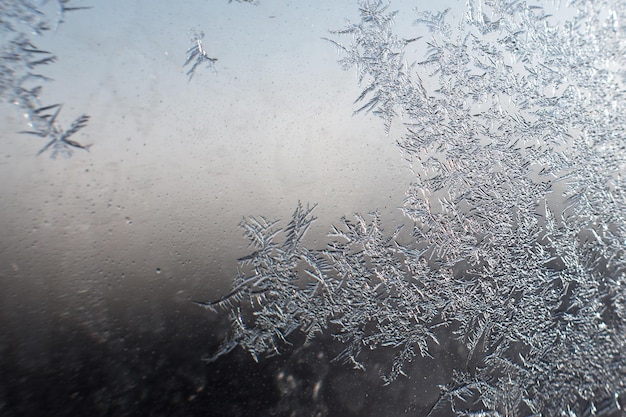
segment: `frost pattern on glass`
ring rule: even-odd
[[[415,37],[401,38],[392,31],[395,12],[388,12],[386,2],[362,0],[359,4],[361,20],[332,33],[344,68],[356,68],[363,92],[356,100],[358,112],[371,112],[381,118],[388,133],[392,123],[403,122],[406,134],[396,140],[416,176],[401,208],[412,226],[413,242],[401,243],[398,231],[385,235],[378,212],[343,220],[329,232],[330,243],[323,249],[309,249],[301,241],[313,219],[311,207],[298,206],[285,230],[275,221],[250,216],[241,225],[255,252],[239,260],[240,270],[230,294],[204,307],[231,310],[232,334],[210,361],[241,345],[254,356],[279,354],[293,331],[303,332],[310,338],[327,330],[346,347],[338,358],[359,368],[366,366],[359,359],[362,349],[391,349],[396,353],[385,377],[387,384],[403,374],[407,362],[417,355],[428,356],[431,346],[450,334],[466,346],[467,362],[442,389],[431,415],[444,407],[458,415],[505,416],[540,415],[586,416],[605,415],[623,408],[626,394],[626,200],[625,90],[626,2],[571,0],[568,5],[497,0],[469,0],[461,21],[449,21],[448,12],[417,12]],[[422,45],[426,55],[408,63],[409,47]],[[558,10],[558,20],[548,9]]]
[[[60,104],[46,105],[41,103],[40,96],[44,83],[52,80],[39,72],[42,67],[55,62],[57,57],[50,52],[38,48],[31,39],[32,35],[42,36],[48,31],[57,29],[65,20],[66,13],[91,8],[82,6],[73,6],[71,0],[46,1],[7,0],[0,2],[0,100],[5,100],[14,104],[22,111],[28,123],[29,130],[21,132],[47,139],[47,144],[37,152],[37,156],[50,149],[53,158],[60,154],[69,157],[74,149],[89,150],[90,145],[84,145],[69,138],[88,123],[89,116],[81,115],[71,125],[69,129],[63,130],[57,118],[62,107]]]

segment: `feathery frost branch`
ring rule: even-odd
[[[334,38],[352,37],[350,43],[329,39],[343,56],[339,62],[344,69],[354,68],[364,89],[356,99],[357,113],[370,112],[380,117],[386,133],[401,114],[406,133],[396,140],[416,176],[407,191],[402,210],[412,227],[413,242],[400,243],[397,232],[388,237],[382,229],[380,214],[358,215],[332,228],[326,248],[308,249],[302,239],[312,221],[311,210],[298,206],[286,231],[274,227],[275,223],[250,218],[241,225],[256,251],[240,261],[240,272],[227,299],[214,304],[230,310],[234,329],[218,356],[240,345],[256,358],[279,353],[295,330],[310,337],[329,331],[344,348],[337,359],[363,369],[362,348],[391,350],[395,357],[384,378],[387,384],[407,372],[406,364],[418,356],[431,357],[434,345],[452,338],[466,346],[465,357],[428,415],[434,415],[447,406],[456,416],[591,416],[622,412],[626,403],[626,144],[625,56],[626,3],[616,0],[572,1],[560,7],[549,1],[468,0],[466,13],[453,22],[449,12],[417,12],[415,33],[407,40],[395,34],[393,23],[399,12],[388,12],[389,3],[375,0],[359,1],[360,20],[332,33]],[[423,47],[425,56],[409,56],[408,43]]]

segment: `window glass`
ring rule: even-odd
[[[620,0],[582,1],[330,1],[225,0],[173,2],[161,1],[7,0],[0,2],[0,326],[0,414],[5,415],[440,416],[621,415],[625,406],[626,244],[624,53],[626,4]]]

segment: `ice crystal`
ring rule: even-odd
[[[41,66],[55,62],[57,58],[51,52],[39,49],[31,39],[31,34],[40,36],[64,22],[66,13],[90,8],[86,7],[72,6],[71,0],[58,0],[53,2],[56,7],[55,17],[51,17],[45,8],[47,1],[7,0],[0,2],[0,99],[9,101],[16,105],[24,114],[32,131],[23,132],[50,139],[48,143],[37,155],[48,149],[53,149],[52,158],[61,153],[67,156],[71,155],[72,148],[88,149],[90,147],[69,139],[71,135],[86,125],[89,116],[81,115],[67,131],[62,130],[56,119],[61,108],[60,104],[42,105],[40,99],[43,83],[51,79],[37,72]]]
[[[259,4],[258,0],[234,0],[236,1],[239,3],[249,3],[254,5],[258,5]],[[232,3],[233,1],[233,0],[229,0],[229,3]]]
[[[203,31],[191,30],[191,46],[187,51],[187,57],[183,65],[183,67],[191,64],[191,68],[187,72],[189,82],[195,73],[196,70],[201,64],[206,63],[208,67],[213,68],[217,58],[210,58],[203,44],[204,33]]]
[[[72,148],[86,150],[88,151],[91,145],[83,145],[69,138],[88,124],[89,119],[89,115],[81,115],[72,123],[69,129],[64,130],[56,119],[61,109],[62,105],[54,105],[43,108],[35,109],[36,117],[39,120],[44,122],[40,126],[35,126],[36,130],[30,131],[23,131],[19,133],[30,134],[50,139],[48,143],[36,154],[39,155],[52,148],[51,156],[54,160],[59,153],[69,158],[72,154]],[[44,114],[42,112],[56,108],[55,114]]]
[[[432,345],[451,335],[466,346],[466,367],[457,370],[431,411],[431,415],[446,407],[457,415],[506,416],[537,415],[591,416],[609,414],[624,407],[626,392],[626,148],[625,89],[626,3],[618,1],[572,1],[566,6],[513,0],[467,1],[467,11],[459,22],[449,22],[447,12],[418,12],[416,36],[406,40],[393,33],[394,13],[381,1],[363,0],[358,3],[362,20],[334,33],[343,68],[356,68],[363,89],[356,112],[369,111],[381,117],[386,132],[400,114],[407,132],[396,141],[416,174],[401,208],[412,225],[413,242],[401,243],[397,233],[384,235],[378,213],[346,219],[329,233],[330,243],[323,249],[308,249],[301,240],[313,219],[310,208],[299,205],[284,231],[267,218],[248,218],[241,225],[255,252],[240,260],[240,272],[229,295],[204,307],[231,309],[233,332],[212,360],[240,345],[255,357],[279,353],[293,331],[303,331],[309,338],[329,330],[345,347],[339,358],[361,368],[361,349],[389,348],[396,353],[385,379],[390,382],[404,373],[406,363],[416,355],[429,356]],[[408,44],[424,45],[426,54],[407,64]],[[345,35],[353,36],[350,45],[344,44]]]

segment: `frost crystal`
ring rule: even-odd
[[[38,155],[51,148],[53,158],[60,153],[69,157],[75,148],[89,150],[90,145],[84,145],[68,138],[87,124],[89,116],[81,115],[73,123],[67,131],[63,131],[56,119],[62,106],[58,104],[43,106],[40,100],[42,84],[51,79],[37,72],[41,66],[56,62],[56,56],[49,52],[38,48],[32,41],[28,32],[40,36],[51,29],[51,18],[42,10],[48,1],[6,0],[0,2],[0,100],[6,100],[16,105],[24,114],[31,130],[22,132],[49,139],[48,143],[39,151]],[[64,22],[66,13],[91,8],[72,6],[72,0],[58,0],[53,3],[56,7],[56,28]]]
[[[190,82],[196,70],[202,63],[206,63],[208,67],[213,68],[217,58],[210,58],[203,44],[204,32],[201,31],[191,30],[191,46],[187,51],[187,57],[182,67],[192,64],[187,73]]]
[[[258,0],[235,0],[239,3],[249,3],[254,5],[258,5],[259,4]],[[229,3],[232,3],[233,0],[229,0]]]
[[[415,355],[429,356],[432,345],[451,335],[466,346],[466,365],[444,386],[431,414],[445,406],[457,415],[512,416],[533,415],[602,416],[623,408],[626,394],[626,204],[625,88],[626,4],[622,1],[570,1],[568,6],[504,0],[467,0],[467,11],[459,22],[450,22],[446,13],[419,12],[415,21],[419,34],[406,40],[393,33],[393,16],[382,1],[360,1],[361,20],[335,32],[334,44],[343,52],[342,67],[356,69],[363,89],[356,112],[365,111],[381,116],[386,132],[401,114],[406,132],[397,142],[416,174],[401,208],[412,225],[413,242],[400,243],[397,232],[385,236],[378,213],[346,219],[329,234],[331,241],[325,249],[308,249],[301,240],[313,219],[310,208],[299,205],[285,231],[265,218],[250,218],[241,225],[255,252],[240,260],[240,272],[229,295],[205,307],[231,309],[233,333],[213,359],[240,345],[256,357],[279,353],[293,331],[302,331],[311,339],[316,333],[330,331],[345,347],[339,358],[361,368],[360,350],[383,348],[396,352],[385,380],[392,382]],[[424,46],[426,54],[407,63],[408,44]],[[349,46],[342,42],[343,35],[353,36]]]

